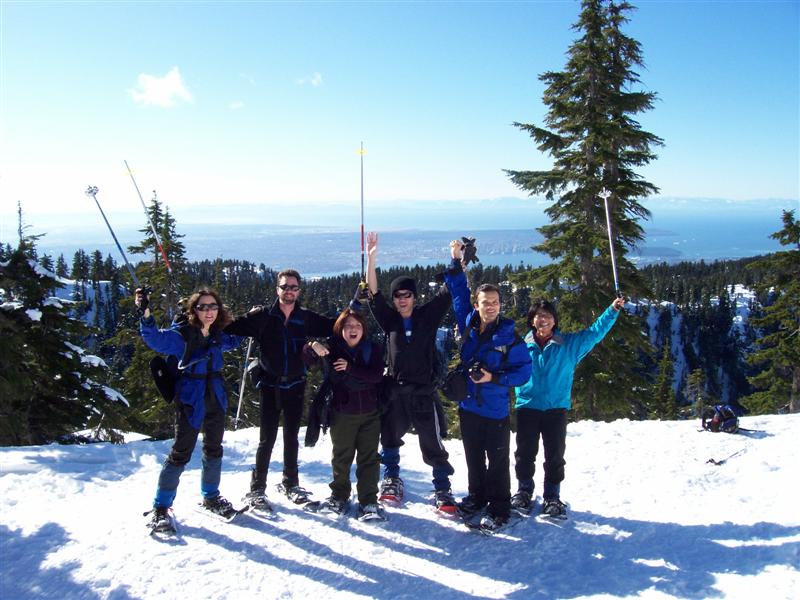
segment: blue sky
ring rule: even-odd
[[[365,193],[369,202],[392,203],[405,199],[476,199],[523,195],[507,181],[502,169],[545,169],[552,164],[512,122],[543,123],[541,72],[562,68],[579,9],[578,2],[107,2],[14,2],[0,1],[0,214],[13,212],[19,199],[30,216],[97,211],[82,192],[88,184],[98,185],[107,212],[141,210],[122,161],[128,159],[147,198],[153,188],[173,208],[232,202],[267,204],[266,210],[287,210],[286,202],[339,202],[359,199],[358,145],[363,140],[367,149]],[[668,197],[799,198],[800,2],[639,2],[626,31],[643,45],[646,68],[641,73],[643,87],[660,95],[655,110],[638,117],[643,127],[665,139],[659,159],[641,172]]]

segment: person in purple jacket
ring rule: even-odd
[[[329,367],[327,374],[332,388],[330,426],[332,445],[332,463],[333,479],[330,484],[331,496],[315,507],[341,514],[347,510],[351,491],[350,470],[355,457],[359,516],[362,520],[385,519],[384,511],[378,504],[378,485],[380,474],[380,457],[378,450],[380,431],[380,419],[378,401],[378,388],[383,376],[383,348],[368,338],[367,323],[361,314],[345,309],[333,325],[333,334],[324,344],[316,340],[307,345],[303,352],[310,360],[317,357],[326,361]]]
[[[166,329],[158,329],[148,307],[147,294],[137,289],[135,303],[142,313],[140,329],[144,342],[156,352],[178,357],[178,375],[175,385],[174,405],[176,418],[174,443],[160,473],[149,526],[155,531],[166,531],[172,528],[171,507],[176,496],[179,479],[194,450],[201,428],[203,432],[203,450],[201,488],[204,509],[228,518],[234,510],[230,502],[221,496],[219,489],[223,451],[222,444],[227,406],[227,397],[222,376],[223,352],[239,347],[242,338],[221,332],[231,319],[218,294],[213,290],[202,288],[190,296],[186,304],[186,322]]]

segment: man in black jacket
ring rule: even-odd
[[[251,507],[267,511],[271,508],[265,494],[267,474],[273,447],[276,440],[281,411],[284,417],[284,464],[282,482],[279,487],[290,499],[299,504],[308,501],[308,492],[299,486],[298,467],[298,433],[303,413],[306,368],[302,359],[302,349],[309,337],[327,337],[331,335],[335,319],[323,316],[301,307],[299,302],[301,277],[294,269],[286,269],[278,273],[277,298],[271,308],[260,307],[238,318],[225,329],[226,333],[252,337],[260,344],[259,368],[260,410],[260,438],[250,485],[250,491],[244,499]]]
[[[391,283],[391,306],[381,294],[377,285],[376,262],[378,243],[378,233],[370,232],[367,237],[368,259],[367,276],[373,315],[387,336],[389,385],[386,391],[387,406],[381,420],[381,460],[384,466],[384,478],[382,482],[380,496],[384,502],[400,503],[403,493],[403,482],[399,475],[400,448],[403,444],[402,438],[412,425],[417,433],[424,462],[432,467],[436,507],[444,512],[455,513],[456,507],[450,488],[450,476],[454,471],[449,462],[449,456],[443,444],[439,417],[441,409],[434,383],[435,345],[437,331],[451,304],[451,295],[444,285],[432,299],[423,305],[416,305],[416,283],[411,277],[399,277]],[[461,248],[450,247],[456,276],[464,277],[460,263],[455,259]]]

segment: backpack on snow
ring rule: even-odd
[[[739,429],[738,418],[738,412],[732,405],[727,404],[723,405],[716,405],[713,407],[707,407],[703,410],[702,419],[702,425],[703,429],[714,432],[736,433]]]

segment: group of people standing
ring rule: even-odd
[[[534,465],[541,437],[544,448],[543,512],[554,517],[566,514],[559,487],[564,477],[566,429],[575,366],[611,329],[625,301],[618,297],[586,331],[560,334],[555,306],[544,300],[534,303],[527,315],[529,330],[523,340],[515,331],[514,321],[503,316],[499,287],[487,283],[479,286],[472,297],[463,268],[463,244],[455,239],[450,244],[450,263],[444,277],[446,282],[428,302],[419,304],[415,280],[401,276],[391,282],[389,299],[382,295],[377,280],[378,234],[367,234],[367,281],[371,313],[385,334],[386,348],[370,339],[367,322],[360,312],[346,308],[335,320],[300,306],[301,276],[291,268],[278,273],[275,302],[233,319],[214,290],[200,289],[188,299],[185,322],[158,330],[147,306],[147,297],[137,290],[136,303],[142,313],[141,336],[153,350],[179,358],[175,400],[176,420],[175,441],[159,476],[150,527],[167,527],[181,472],[191,456],[200,430],[204,430],[201,487],[204,508],[225,516],[235,509],[219,492],[223,436],[227,399],[221,377],[222,352],[238,347],[243,336],[259,342],[258,387],[260,395],[260,437],[249,488],[243,500],[253,511],[272,511],[266,492],[267,473],[282,414],[284,458],[280,489],[292,502],[335,512],[347,511],[351,494],[350,469],[355,458],[359,518],[385,519],[381,504],[402,502],[404,486],[400,473],[400,446],[412,425],[417,434],[423,461],[431,467],[435,506],[440,511],[478,520],[479,527],[492,531],[506,524],[512,509],[528,513],[532,506]],[[298,434],[303,412],[306,372],[313,361],[325,361],[325,372],[332,386],[331,425],[333,479],[330,498],[313,504],[298,478]],[[446,422],[435,383],[436,333],[451,306],[456,316],[459,335],[459,420],[468,472],[468,494],[459,502],[453,497],[450,478],[455,473],[442,440]],[[517,492],[511,495],[509,388],[515,388],[517,423],[515,462]]]

